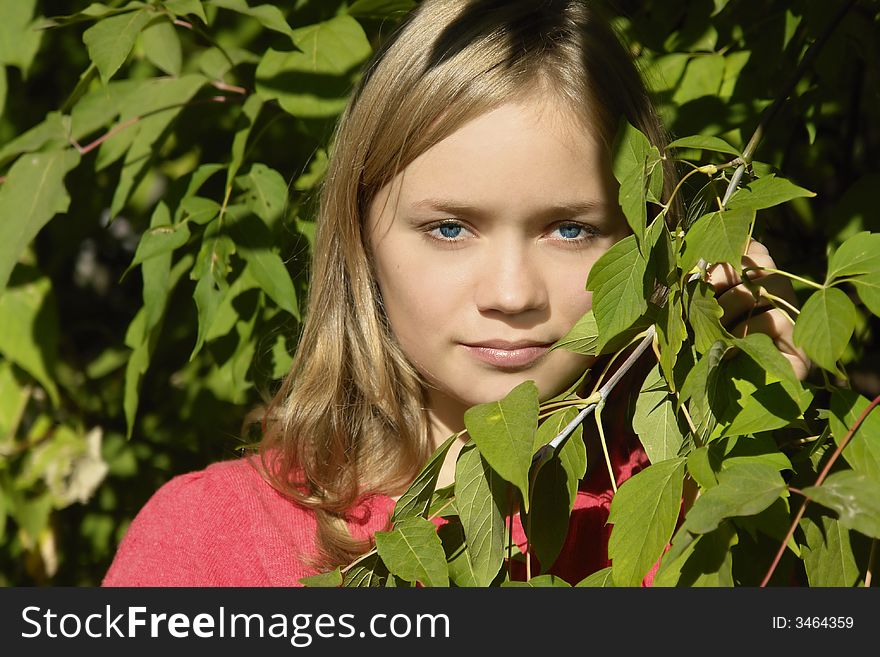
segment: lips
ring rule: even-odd
[[[533,364],[548,352],[553,343],[524,340],[516,341],[494,340],[475,343],[462,344],[466,351],[477,360],[500,369],[514,370],[525,369]]]

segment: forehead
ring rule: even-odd
[[[467,122],[451,134],[421,154],[380,191],[375,201],[411,210],[427,209],[437,199],[483,209],[487,212],[509,213],[561,204],[606,203],[616,187],[610,169],[610,158],[603,141],[577,116],[562,104],[550,98],[529,97],[508,102]]]

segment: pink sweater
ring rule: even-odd
[[[300,578],[317,573],[304,564],[303,556],[313,552],[316,544],[316,523],[313,513],[286,499],[265,482],[247,458],[216,463],[203,470],[175,477],[154,494],[131,524],[104,579],[103,586],[298,586]],[[589,574],[608,565],[607,543],[611,527],[605,525],[612,494],[605,468],[596,468],[578,493],[566,542],[551,572],[574,584]],[[385,528],[395,503],[387,496],[373,496],[351,511],[349,525],[354,536],[366,537]],[[646,456],[638,445],[610,450],[619,483],[648,465]],[[512,536],[523,550],[527,541],[517,515]]]

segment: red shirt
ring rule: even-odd
[[[303,557],[315,551],[317,530],[313,513],[279,494],[261,476],[248,458],[215,463],[203,470],[175,477],[154,494],[131,524],[104,579],[103,586],[300,586],[299,579],[317,572],[305,564]],[[612,493],[605,463],[594,463],[577,494],[566,541],[550,572],[574,584],[592,573],[609,565],[607,547],[611,526],[606,525]],[[356,537],[366,537],[385,529],[395,502],[386,496],[371,496],[351,511],[348,527]],[[647,457],[636,439],[612,441],[608,448],[618,484],[648,465]],[[525,551],[526,539],[518,515],[514,518],[513,540]],[[642,584],[651,584],[653,569]]]

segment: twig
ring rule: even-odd
[[[814,486],[821,486],[829,472],[856,431],[868,415],[880,402],[880,395],[878,395],[863,411],[844,437],[817,478]],[[809,497],[805,499],[792,523],[786,536],[782,541],[774,559],[760,586],[765,587],[774,573],[777,566],[802,517],[809,502]]]

